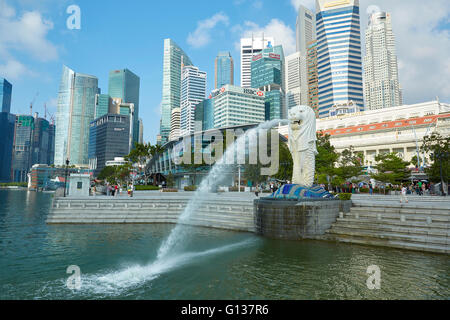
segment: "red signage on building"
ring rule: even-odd
[[[261,97],[265,95],[264,94],[262,91],[259,91],[258,90],[257,95]]]
[[[280,60],[280,55],[273,53],[269,53],[269,57],[272,58]]]
[[[258,55],[253,56],[252,61],[256,61],[262,58],[262,54],[258,54]]]

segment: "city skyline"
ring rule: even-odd
[[[24,5],[2,0],[0,5],[10,9],[1,11],[4,18],[1,23],[24,22],[30,12],[35,15],[43,32],[39,40],[46,50],[45,55],[36,47],[28,47],[23,43],[15,44],[24,49],[8,49],[10,57],[0,64],[0,74],[14,85],[11,112],[15,114],[29,114],[29,104],[36,92],[40,93],[32,109],[44,115],[43,106],[46,102],[50,113],[56,114],[56,102],[61,66],[64,62],[78,71],[94,75],[99,78],[99,86],[105,94],[107,90],[107,72],[116,68],[128,68],[141,77],[140,117],[144,120],[145,133],[144,140],[154,143],[159,132],[159,126],[162,79],[162,39],[168,37],[173,38],[200,69],[210,74],[214,73],[214,59],[218,51],[228,50],[235,59],[235,70],[240,70],[238,40],[252,32],[258,35],[262,32],[275,38],[275,43],[283,45],[286,55],[292,53],[292,39],[295,47],[295,23],[297,11],[289,0],[276,6],[265,1],[261,8],[254,8],[252,3],[231,4],[227,7],[212,3],[207,9],[199,10],[183,28],[173,21],[182,13],[166,11],[165,20],[172,24],[162,36],[160,27],[153,31],[146,28],[146,42],[134,37],[124,42],[122,50],[111,50],[118,47],[115,40],[101,37],[99,32],[106,30],[91,18],[94,11],[103,5],[80,1],[79,5],[82,11],[82,21],[81,30],[69,30],[65,29],[67,1],[62,1],[51,8],[52,0],[40,4]],[[417,81],[417,74],[421,75],[424,67],[417,62],[432,54],[439,48],[448,45],[448,25],[441,21],[448,10],[442,1],[433,1],[426,10],[419,1],[408,1],[408,19],[416,17],[419,34],[414,34],[410,31],[411,25],[404,16],[400,2],[370,1],[361,0],[361,38],[367,26],[367,10],[370,4],[392,13],[393,29],[397,39],[400,81],[402,85],[405,104],[433,99],[437,95],[443,100],[448,100],[450,95],[440,81],[433,87],[428,83],[433,79],[442,79],[446,59],[435,60],[428,73],[430,80],[423,76]],[[142,30],[133,27],[134,23],[139,24],[141,14],[135,4],[128,9],[139,16],[117,35],[121,40],[129,29],[142,35]],[[440,39],[436,48],[428,48],[423,36],[425,31],[431,34],[431,39]],[[130,45],[147,47],[150,51],[136,53],[125,48]],[[19,62],[25,67],[26,73],[15,72],[11,61]],[[108,12],[116,10],[120,3],[113,2],[103,7]],[[315,12],[314,1],[291,1],[303,4]],[[0,44],[9,44],[11,40],[0,34]],[[415,37],[423,45],[409,44],[407,40]],[[213,87],[213,77],[209,77],[207,94]],[[108,22],[107,27],[117,32],[117,27]],[[243,9],[238,14],[231,10],[236,7]],[[157,4],[157,9],[164,9],[164,4]],[[199,2],[192,11],[203,6]],[[90,44],[95,50],[85,50]],[[408,53],[404,48],[412,45]],[[157,21],[161,22],[162,18],[157,16]],[[433,10],[441,6],[442,10]],[[235,74],[237,80],[241,75]]]

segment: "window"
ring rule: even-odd
[[[82,189],[82,182],[77,182],[77,189]]]

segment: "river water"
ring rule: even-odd
[[[186,227],[190,235],[183,252],[172,255],[162,260],[156,260],[158,248],[174,226],[161,224],[147,225],[46,225],[45,220],[51,204],[52,194],[12,190],[0,190],[0,299],[450,299],[450,256],[401,250],[315,241],[281,241],[265,239],[248,233],[241,233],[202,228]],[[366,283],[368,277],[367,268],[372,265],[378,265],[381,271],[381,288],[377,290],[368,290]],[[68,277],[67,268],[72,265],[79,266],[81,273],[81,288],[69,289],[66,284]]]

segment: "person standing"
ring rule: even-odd
[[[403,203],[404,200],[407,204],[408,202],[408,200],[406,196],[407,190],[407,188],[403,185],[402,184],[401,195],[400,203]]]
[[[369,194],[372,195],[373,193],[373,188],[372,184],[369,184]]]
[[[114,194],[116,198],[118,195],[118,185],[115,185],[115,189]]]
[[[260,192],[259,187],[259,185],[257,185],[255,189],[255,196],[258,197],[259,195],[259,190]]]
[[[96,185],[93,185],[92,189],[92,193],[95,198],[96,195]]]

